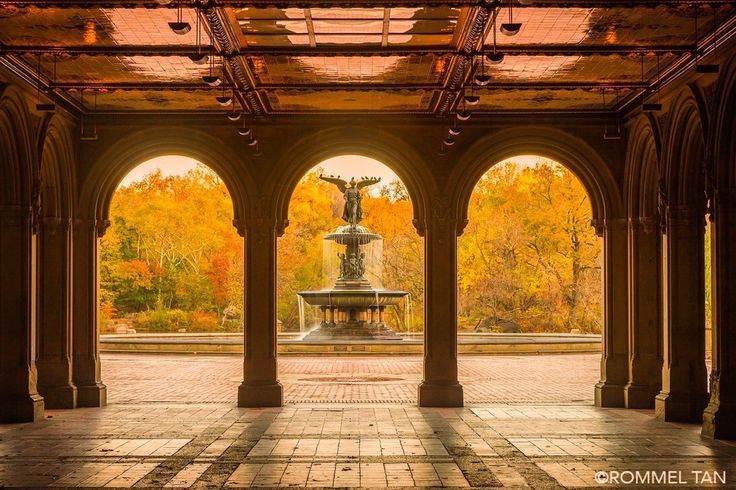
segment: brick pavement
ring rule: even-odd
[[[501,403],[516,403],[591,404],[593,400],[593,387],[599,376],[599,355],[582,354],[534,356],[460,356],[460,380],[464,386],[466,402],[470,404]],[[279,360],[280,380],[284,384],[286,403],[415,403],[417,386],[421,379],[422,359],[417,356],[374,356],[366,357],[282,356]],[[234,403],[238,386],[242,380],[242,359],[238,356],[222,356],[115,354],[102,354],[103,380],[108,387],[110,403],[171,402],[211,402]]]
[[[721,488],[736,488],[736,443],[701,439],[698,425],[670,424],[654,420],[651,411],[595,408],[589,405],[491,405],[453,409],[424,409],[408,405],[311,405],[297,405],[268,409],[240,409],[229,403],[116,403],[107,407],[48,411],[49,419],[33,424],[0,425],[0,487],[213,488],[280,487],[340,488],[433,487],[466,488],[584,488],[597,486],[596,472],[654,471],[657,476],[673,470],[690,487],[698,487],[694,471],[708,472],[710,479],[725,478]]]

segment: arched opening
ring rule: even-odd
[[[458,319],[460,380],[464,387],[466,400],[470,402],[593,403],[593,387],[598,379],[603,316],[602,243],[591,223],[593,212],[589,196],[580,180],[561,163],[539,156],[522,154],[497,162],[478,180],[469,201],[467,226],[458,241]],[[483,353],[483,356],[463,356],[464,352]]]
[[[280,380],[284,386],[284,397],[287,402],[362,402],[381,401],[414,402],[421,373],[424,286],[423,243],[412,224],[414,216],[412,197],[399,176],[384,163],[364,155],[345,154],[321,161],[303,175],[291,194],[288,210],[289,225],[278,240],[278,310],[279,354],[286,354],[279,359]],[[359,202],[350,196],[351,188],[360,191]]]
[[[140,163],[120,181],[109,203],[109,227],[100,241],[99,256],[99,322],[104,380],[108,386],[110,402],[143,401],[233,401],[242,364],[240,357],[216,358],[210,354],[226,351],[242,352],[244,280],[243,261],[243,239],[233,225],[233,203],[227,187],[216,172],[198,160],[178,155],[165,155]],[[199,354],[195,362],[180,354]],[[192,390],[194,379],[200,385]],[[231,370],[231,376],[222,375]]]

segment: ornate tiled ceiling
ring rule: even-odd
[[[481,96],[474,112],[555,111],[609,111],[621,109],[677,72],[677,68],[692,60],[696,45],[702,48],[710,43],[715,28],[720,38],[730,35],[736,26],[736,10],[732,3],[716,0],[696,7],[677,0],[663,3],[632,0],[625,5],[612,7],[604,2],[530,2],[430,1],[423,7],[396,0],[377,0],[373,2],[324,0],[313,9],[287,1],[282,9],[254,2],[182,0],[178,3],[111,0],[97,4],[92,0],[0,1],[0,51],[3,63],[84,111],[123,112],[213,112],[234,110],[214,101],[223,91],[236,93],[236,107],[255,114],[325,113],[402,113],[442,115],[456,110],[464,92]],[[500,25],[511,17],[522,26],[515,36],[503,35]],[[173,32],[169,22],[188,22],[192,29],[183,35]],[[221,75],[224,81],[220,87],[207,86],[202,75]],[[482,55],[495,51],[506,55],[501,63],[489,64]],[[478,73],[491,76],[488,85],[479,88],[473,81]],[[202,53],[210,54],[209,62],[197,63],[190,58]]]

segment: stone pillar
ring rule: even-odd
[[[36,303],[35,237],[33,233],[33,214],[30,207],[10,206],[0,206],[0,269],[3,273],[0,277],[0,422],[33,422],[44,418],[44,400],[37,392],[36,350]]]
[[[458,380],[457,333],[457,223],[452,214],[452,207],[443,199],[433,207],[431,216],[427,218],[424,231],[425,267],[425,318],[424,341],[424,376],[418,390],[418,402],[421,407],[463,407],[463,389]]]
[[[654,399],[661,389],[662,356],[661,323],[660,307],[661,303],[660,237],[659,222],[654,218],[637,217],[629,220],[628,240],[629,260],[628,288],[629,300],[629,380],[624,391],[626,408],[654,408]]]
[[[277,254],[276,244],[277,236],[276,224],[273,220],[261,219],[248,219],[245,228],[245,299],[244,304],[245,314],[244,337],[244,379],[238,390],[238,407],[264,407],[281,406],[283,402],[283,386],[278,382],[276,325],[277,317],[276,260]]]
[[[39,237],[38,324],[39,336],[38,381],[38,389],[45,399],[46,408],[75,408],[77,403],[77,390],[72,380],[72,284],[72,246],[71,223],[70,219],[42,218],[40,226]]]
[[[595,385],[595,405],[601,407],[624,407],[624,388],[628,381],[628,346],[627,265],[627,220],[622,218],[600,220],[593,223],[598,235],[603,237],[603,252],[602,273],[604,302],[603,309],[603,328],[601,370],[601,380]]]
[[[710,382],[710,401],[703,414],[702,435],[719,439],[736,439],[736,280],[736,204],[736,188],[728,191],[716,191],[713,201],[713,216],[714,226],[712,238],[712,267],[713,329],[712,370]]]
[[[103,235],[109,223],[102,221],[76,219],[73,228],[73,327],[72,332],[73,370],[73,381],[77,388],[77,407],[100,407],[106,405],[106,387],[101,380],[99,349],[98,314],[98,292],[99,288],[98,265],[98,255],[99,237]]]
[[[670,206],[667,211],[663,251],[663,318],[664,328],[663,332],[664,362],[662,373],[662,390],[655,399],[655,415],[668,421],[697,422],[702,420],[703,411],[707,402],[707,387],[705,357],[704,268],[704,214],[698,209]]]

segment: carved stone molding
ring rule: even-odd
[[[629,226],[631,230],[636,231],[640,231],[649,234],[658,231],[660,222],[658,217],[652,216],[645,217],[633,217],[629,218]]]
[[[33,216],[32,208],[28,207],[11,205],[0,206],[0,226],[6,227],[29,226],[32,224]]]
[[[682,206],[668,206],[666,211],[665,220],[665,230],[668,231],[674,228],[694,228],[704,229],[706,223],[704,210],[685,205]]]
[[[72,224],[72,219],[68,218],[48,217],[40,217],[40,230],[50,232],[48,233],[54,234],[60,232],[66,232],[71,228]]]

